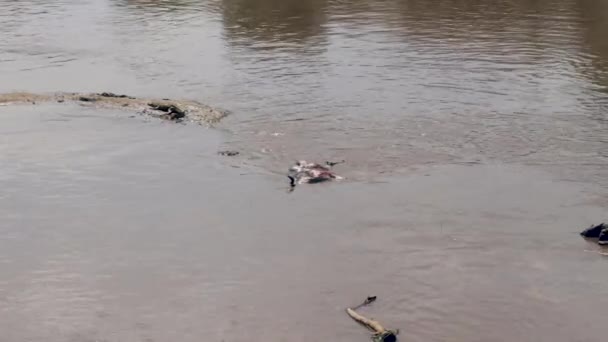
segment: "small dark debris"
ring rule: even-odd
[[[80,101],[85,102],[93,102],[97,101],[97,99],[90,97],[85,96],[81,96],[77,99]]]
[[[341,164],[347,162],[344,160],[340,160],[342,161],[327,161],[325,162],[327,166],[332,167],[336,165]]]
[[[218,154],[224,156],[236,156],[240,154],[240,152],[231,150],[227,150],[223,151],[219,151]]]

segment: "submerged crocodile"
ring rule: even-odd
[[[77,103],[82,105],[96,108],[117,109],[136,112],[149,115],[155,117],[175,121],[187,120],[201,124],[214,124],[218,122],[227,115],[227,112],[213,108],[195,101],[146,98],[139,98],[106,92],[100,93],[79,93],[61,92],[46,94],[42,94],[17,92],[11,93],[0,94],[0,105],[5,104],[32,104],[52,102],[61,103]]]

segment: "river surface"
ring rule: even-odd
[[[0,0],[0,92],[108,91],[139,96],[196,100],[232,112],[215,128],[170,123],[108,110],[97,110],[71,105],[0,106],[0,342],[263,341],[366,341],[369,334],[345,316],[343,309],[374,293],[380,301],[363,311],[400,332],[402,341],[604,341],[608,299],[608,261],[595,244],[581,240],[578,231],[608,218],[608,0],[377,0],[196,0],[171,1],[99,0],[18,1]],[[294,159],[347,160],[336,169],[347,181],[299,188],[288,194],[284,172]],[[219,158],[217,150],[238,149],[238,157]]]

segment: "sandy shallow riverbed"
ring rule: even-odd
[[[421,166],[399,176],[299,187],[289,194],[284,171],[250,167],[247,154],[229,158],[216,155],[226,137],[222,131],[70,105],[0,106],[0,329],[3,341],[310,341],[367,341],[367,332],[348,319],[342,310],[370,294],[379,295],[379,301],[364,311],[391,328],[401,328],[403,341],[601,341],[608,292],[608,258],[591,252],[599,249],[576,235],[582,227],[606,218],[600,191],[591,184],[558,181],[543,171],[519,165],[491,164]],[[340,166],[341,174],[349,177],[348,165]]]
[[[170,120],[188,121],[196,123],[209,125],[216,124],[229,113],[219,109],[212,108],[199,102],[188,100],[173,100],[166,98],[139,98],[123,94],[117,94],[109,92],[91,93],[60,92],[46,93],[10,92],[8,93],[0,93],[0,105],[32,105],[58,103],[76,104],[95,109],[106,109],[150,116]]]

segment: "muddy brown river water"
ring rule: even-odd
[[[370,335],[346,316],[343,309],[374,293],[379,300],[363,311],[391,328],[400,328],[402,341],[604,341],[608,299],[608,258],[597,253],[601,248],[577,236],[582,227],[608,220],[608,1],[601,0],[425,0],[334,1],[330,0],[206,0],[160,1],[108,0],[0,1],[0,92],[113,92],[147,98],[184,98],[231,111],[215,128],[163,121],[120,111],[85,107],[73,103],[0,106],[0,342],[305,341],[368,341]],[[288,194],[286,168],[297,158],[319,161],[347,159],[335,170],[348,179],[343,182],[303,186]],[[221,157],[216,152],[227,149],[240,151],[237,157]]]

